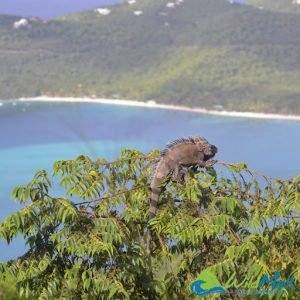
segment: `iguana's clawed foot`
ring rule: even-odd
[[[206,161],[205,166],[205,168],[212,168],[215,163],[216,165],[217,161],[218,160],[208,160],[210,161]]]

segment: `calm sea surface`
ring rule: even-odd
[[[103,157],[109,160],[116,158],[121,150],[126,147],[133,148],[146,152],[150,151],[153,147],[162,148],[168,142],[180,137],[197,135],[205,137],[220,148],[216,159],[232,162],[246,161],[248,166],[256,170],[275,177],[288,178],[300,174],[300,122],[286,121],[277,121],[208,116],[195,113],[143,108],[98,104],[48,103],[18,102],[6,101],[0,108],[0,221],[10,214],[16,211],[20,206],[11,200],[10,193],[14,186],[26,184],[31,179],[37,169],[45,169],[50,171],[55,160],[62,159],[74,159],[80,154],[85,154],[92,158]],[[23,239],[19,239],[8,247],[4,242],[0,242],[0,262],[24,253],[25,249]]]

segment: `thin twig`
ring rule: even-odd
[[[110,162],[97,162],[96,165],[101,166],[113,165],[119,163],[119,162],[123,162],[133,160],[143,159],[151,161],[153,160],[153,161],[158,159],[158,155],[153,156],[147,155],[138,155],[134,156],[125,158],[119,158],[114,161]]]
[[[255,175],[263,177],[266,181],[271,180],[273,181],[288,182],[291,180],[289,179],[281,179],[270,176],[260,172],[254,170],[247,167],[245,170],[249,171],[250,175],[255,174]],[[229,166],[234,167],[238,166],[238,163],[231,163],[223,161],[216,161],[215,165],[216,164],[218,164],[223,165],[228,167]]]
[[[128,190],[124,190],[109,196],[104,197],[94,200],[86,201],[78,203],[73,204],[76,205],[82,205],[86,204],[95,203],[104,200],[110,199],[120,195],[125,194],[125,193],[134,191],[145,187],[149,187],[149,185],[147,184],[143,185],[140,185],[132,188]]]

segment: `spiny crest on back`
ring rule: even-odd
[[[167,144],[165,149],[161,151],[160,156],[162,157],[166,155],[172,149],[178,145],[187,144],[195,144],[200,142],[204,143],[208,143],[208,141],[204,138],[196,136],[191,136],[193,137],[184,138],[180,138],[173,141]]]

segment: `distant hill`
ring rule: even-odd
[[[153,99],[159,102],[213,108],[216,104],[228,109],[300,114],[300,19],[297,14],[285,12],[281,13],[246,5],[232,4],[223,0],[185,0],[174,7],[166,1],[158,0],[139,0],[133,5],[126,3],[113,6],[109,15],[104,16],[94,11],[87,11],[53,20],[45,23],[41,20],[31,20],[28,25],[15,30],[12,25],[20,18],[12,16],[0,16],[0,98],[4,99],[45,94],[59,96],[83,96],[148,100]]]

